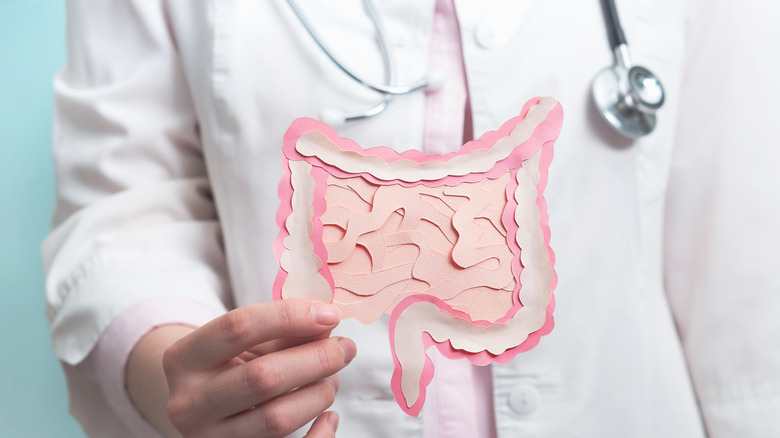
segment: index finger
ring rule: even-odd
[[[314,336],[333,329],[340,322],[340,310],[334,305],[311,301],[291,299],[243,306],[215,319],[183,338],[169,349],[178,364],[184,368],[194,370],[209,369],[225,363],[256,345],[281,338]]]

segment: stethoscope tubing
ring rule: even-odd
[[[298,4],[296,0],[286,0],[303,26],[318,46],[326,55],[341,71],[360,84],[383,95],[405,95],[424,88],[428,85],[427,78],[422,78],[409,84],[399,86],[393,85],[395,65],[391,58],[386,30],[372,1],[368,0],[363,0],[364,6],[377,32],[385,70],[387,84],[378,84],[361,77],[356,74],[344,65],[329,48]]]
[[[662,106],[664,99],[663,86],[655,75],[649,70],[640,66],[632,66],[627,43],[614,0],[600,0],[607,30],[610,46],[615,57],[615,63],[599,72],[593,82],[592,90],[593,100],[597,110],[608,124],[622,134],[632,138],[637,138],[648,134],[654,130],[656,123],[656,111]],[[385,83],[379,84],[361,77],[345,66],[328,46],[295,0],[286,1],[310,37],[335,66],[359,84],[382,95],[382,100],[372,107],[365,110],[346,113],[336,110],[330,111],[326,121],[336,124],[373,117],[383,112],[394,96],[408,94],[418,90],[434,88],[441,85],[442,77],[435,81],[430,74],[416,81],[403,85],[395,85],[395,66],[388,42],[387,32],[372,0],[363,0],[364,7],[376,30],[384,67]]]
[[[614,52],[620,45],[627,45],[625,34],[621,25],[615,2],[614,0],[601,0],[604,17],[607,28],[610,46]]]

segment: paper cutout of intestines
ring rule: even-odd
[[[274,285],[274,299],[306,298],[335,303],[341,308],[343,318],[354,318],[369,325],[385,313],[390,315],[389,336],[395,366],[391,384],[398,405],[409,415],[417,416],[424,404],[426,389],[433,376],[433,364],[424,351],[433,345],[449,359],[465,358],[478,365],[508,362],[519,353],[530,349],[553,328],[553,292],[556,282],[544,192],[554,144],[560,131],[563,114],[561,106],[552,98],[537,98],[527,102],[520,114],[496,130],[462,146],[459,151],[444,155],[426,155],[414,150],[398,153],[384,146],[365,150],[351,140],[340,137],[331,127],[307,117],[295,120],[284,136],[283,176],[279,189],[281,206],[276,215],[280,230],[274,248],[281,267]]]

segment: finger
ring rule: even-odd
[[[188,369],[203,370],[218,366],[239,355],[252,347],[279,338],[312,336],[332,329],[340,322],[340,313],[337,307],[329,304],[300,300],[282,300],[241,307],[217,318],[184,338],[172,347],[170,362],[178,363]]]
[[[273,340],[253,347],[240,355],[241,358],[248,362],[248,361],[274,352],[288,349],[296,346],[301,345],[319,340],[328,338],[332,332],[327,331],[316,335],[306,337],[286,338]]]
[[[210,416],[217,418],[229,417],[300,387],[322,379],[337,372],[346,366],[355,357],[356,349],[354,342],[346,338],[328,338],[266,355],[243,365],[228,370],[213,378],[207,391],[211,396],[201,400],[203,405],[195,407],[199,411],[208,412]]]
[[[338,427],[339,417],[337,413],[332,411],[327,411],[318,417],[313,423],[308,432],[303,438],[326,438],[335,437],[335,433]]]
[[[339,384],[338,376],[334,375],[298,389],[247,412],[230,418],[219,424],[214,429],[214,436],[247,437],[281,437],[286,436],[300,428],[319,415],[333,403]]]

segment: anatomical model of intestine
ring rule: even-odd
[[[351,140],[340,138],[332,128],[311,118],[296,119],[284,137],[283,177],[279,189],[281,205],[276,218],[281,229],[274,247],[281,266],[274,287],[275,299],[308,298],[338,304],[345,319],[351,317],[369,325],[383,314],[390,314],[389,335],[395,366],[391,385],[397,402],[407,414],[418,416],[425,399],[425,391],[433,376],[433,366],[425,351],[433,345],[449,358],[465,358],[476,364],[503,363],[538,344],[540,337],[552,331],[553,291],[556,282],[544,194],[553,148],[562,124],[562,108],[552,97],[529,100],[519,115],[500,128],[462,146],[459,151],[444,155],[426,155],[416,151],[398,153],[384,146],[365,150]]]

